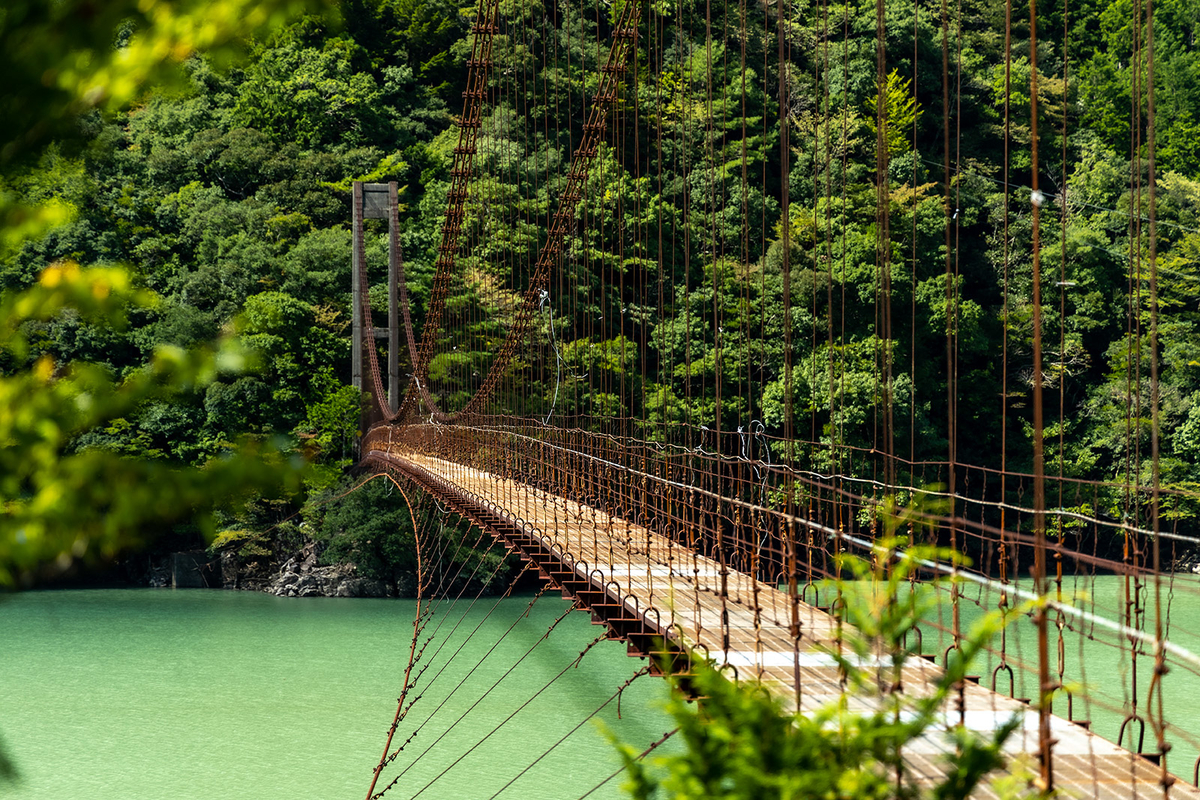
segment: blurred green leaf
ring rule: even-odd
[[[129,308],[153,305],[154,295],[132,287],[127,274],[119,269],[81,269],[70,263],[47,268],[37,285],[0,301],[0,346],[16,363],[25,365],[0,375],[0,499],[5,513],[0,518],[0,587],[15,587],[67,569],[78,561],[106,560],[141,540],[150,525],[159,526],[199,514],[202,525],[213,506],[232,506],[254,494],[295,489],[302,466],[279,455],[270,442],[247,440],[200,467],[127,457],[101,447],[76,448],[74,440],[82,434],[125,417],[147,401],[168,399],[181,392],[202,390],[223,374],[240,371],[248,358],[234,338],[192,351],[161,345],[147,365],[118,381],[98,365],[79,362],[62,364],[46,353],[27,362],[26,322],[74,314],[94,323],[121,326]]]

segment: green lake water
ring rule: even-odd
[[[0,783],[0,796],[17,800],[206,798],[363,798],[395,709],[409,647],[414,603],[396,600],[286,599],[246,592],[145,590],[27,592],[0,600],[0,736],[24,777],[15,790]],[[508,677],[503,675],[537,641],[568,604],[548,594],[522,619],[531,597],[508,598],[486,619],[494,599],[440,606],[441,631],[426,653],[425,693],[397,733],[398,744],[458,687],[395,762],[408,770],[390,796],[431,798],[489,798],[584,719],[642,665],[616,643],[601,643],[575,668],[539,691],[602,630],[574,611]],[[619,766],[614,750],[590,721],[499,795],[524,800],[579,798]],[[1077,701],[1076,716],[1089,717],[1100,734],[1115,738],[1131,676],[1129,653],[1103,642],[1083,640],[1067,631],[1064,650],[1068,679],[1086,681],[1096,702]],[[1173,744],[1171,771],[1190,781],[1200,739],[1200,677],[1178,667],[1165,680],[1164,698]],[[672,726],[657,704],[666,696],[662,680],[643,676],[623,695],[621,721],[614,702],[598,716],[626,741],[645,747]],[[1171,639],[1195,652],[1200,625],[1200,592],[1190,576],[1171,595]],[[1088,606],[1112,619],[1121,600],[1119,579],[1103,577],[1089,591]],[[1026,621],[1011,632],[1007,647],[1014,662],[1035,663],[1033,628]],[[471,753],[469,749],[536,693],[536,698]],[[1034,680],[1017,670],[1017,695],[1031,696]],[[963,607],[964,626],[979,615],[968,588]],[[590,797],[620,797],[618,778]],[[928,632],[925,652],[940,652],[947,642]],[[977,667],[986,685],[997,662],[991,657]],[[1139,695],[1146,691],[1150,661],[1142,658]]]
[[[0,795],[22,800],[77,798],[88,800],[157,800],[168,797],[219,798],[363,798],[395,710],[409,648],[414,603],[395,600],[277,598],[250,592],[144,590],[26,592],[0,601],[0,736],[24,778],[14,792],[0,783]],[[420,796],[434,798],[488,798],[594,710],[643,664],[626,656],[622,644],[604,642]],[[559,672],[602,630],[574,611],[471,713],[412,767],[390,795],[407,798],[415,794]],[[500,796],[525,800],[578,798],[619,766],[614,750],[592,723],[587,723]],[[530,598],[508,598],[483,622],[495,600],[483,599],[471,610],[425,676],[450,663],[396,734],[404,738],[480,660],[527,606]],[[515,626],[395,763],[404,766],[425,749],[539,639],[568,604],[547,595]],[[672,727],[655,703],[666,695],[663,681],[643,676],[622,696],[622,720],[617,720],[615,702],[598,716],[627,741],[647,745]],[[470,605],[464,600],[447,617],[441,633],[447,633]],[[618,778],[590,797],[620,797]],[[454,660],[448,657],[482,620],[483,625]]]
[[[1136,687],[1138,712],[1145,719],[1143,751],[1156,751],[1154,735],[1145,712],[1153,669],[1152,645],[1145,644],[1145,652],[1134,659],[1128,639],[1094,623],[1060,617],[1051,610],[1048,625],[1048,647],[1052,679],[1057,677],[1060,632],[1057,622],[1062,618],[1061,647],[1064,683],[1073,690],[1072,719],[1091,721],[1094,732],[1116,742]],[[1190,782],[1200,747],[1200,665],[1171,655],[1170,671],[1162,683],[1162,699],[1171,749],[1167,765],[1174,774]],[[1194,654],[1200,654],[1200,576],[1181,574],[1160,584],[1166,639]],[[1125,578],[1110,575],[1084,579],[1064,578],[1061,597],[1065,603],[1108,620],[1120,621],[1125,604]],[[1013,669],[1013,695],[1027,699],[1037,695],[1037,631],[1030,616],[1019,616],[1007,630],[1005,648]],[[995,610],[998,597],[971,583],[963,583],[960,605],[961,630],[967,632],[989,611]],[[925,631],[922,650],[937,657],[938,664],[952,639],[944,630],[951,627],[952,611],[943,588],[936,611],[928,617],[937,623]],[[991,688],[994,675],[997,690],[1008,694],[1010,683],[995,652],[983,652],[971,670],[984,686]],[[1142,629],[1154,633],[1154,586],[1145,584],[1141,591]],[[1136,722],[1127,727],[1123,744],[1130,749],[1142,726]],[[1068,717],[1068,698],[1062,694],[1054,701],[1054,714]],[[1033,588],[1026,577],[1021,586],[1027,591]],[[1000,646],[998,636],[992,646]]]

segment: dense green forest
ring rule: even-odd
[[[601,220],[570,240],[570,273],[558,276],[537,336],[541,355],[514,363],[519,390],[501,398],[509,414],[623,415],[653,429],[669,422],[714,425],[717,377],[726,387],[719,424],[861,447],[877,447],[883,404],[890,405],[897,454],[915,461],[947,458],[947,324],[955,327],[959,462],[996,466],[1004,430],[1009,467],[1028,470],[1031,462],[1031,159],[1029,26],[1024,7],[1013,12],[1011,51],[1005,48],[1003,5],[963,0],[948,11],[929,1],[886,4],[888,267],[880,266],[876,132],[879,87],[874,4],[791,3],[781,32],[775,3],[650,3],[622,101],[620,133],[603,149],[580,211]],[[316,464],[304,492],[326,492],[353,461],[361,399],[350,385],[350,183],[396,180],[402,188],[402,245],[418,331],[430,289],[470,53],[474,7],[461,0],[345,0],[339,22],[309,16],[255,43],[246,61],[230,68],[193,56],[185,88],[146,95],[121,114],[86,113],[75,132],[8,173],[5,189],[31,204],[64,209],[65,223],[1,254],[0,290],[27,289],[50,264],[129,265],[137,284],[162,298],[118,332],[69,315],[34,324],[20,370],[43,356],[99,365],[115,378],[137,372],[163,343],[188,348],[232,333],[258,354],[258,368],[170,398],[152,398],[70,445],[193,465],[219,455],[242,438],[278,435]],[[1149,180],[1143,57],[1133,48],[1144,23],[1128,0],[1086,0],[1077,4],[1041,3],[1038,46],[1041,237],[1045,311],[1048,469],[1081,478],[1118,481],[1149,471],[1150,423],[1146,200],[1130,188]],[[564,0],[504,0],[493,54],[496,101],[488,107],[470,213],[477,230],[464,260],[495,279],[458,284],[447,327],[465,348],[435,358],[429,376],[449,408],[462,405],[505,324],[506,305],[495,298],[511,264],[532,261],[542,235],[528,223],[553,205],[596,78],[615,9],[571,9]],[[1181,489],[1200,489],[1200,53],[1195,42],[1200,2],[1168,0],[1156,4],[1157,256],[1163,482]],[[263,528],[295,509],[302,498],[253,505],[228,528]],[[883,272],[889,276],[890,340],[878,325]],[[385,261],[384,228],[372,227],[367,246],[374,264]],[[879,353],[891,353],[890,385],[879,389]],[[785,341],[791,338],[792,386],[784,386]],[[1005,140],[1006,74],[1011,82],[1008,147]],[[1167,512],[1188,519],[1197,511],[1179,501]],[[773,59],[778,41],[787,46],[786,70]],[[791,318],[783,317],[786,261]],[[790,105],[780,124],[779,84]],[[546,365],[547,342],[564,366]],[[489,203],[518,211],[489,214]]]

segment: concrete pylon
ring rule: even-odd
[[[364,332],[366,322],[363,315],[363,293],[369,291],[369,286],[362,285],[360,277],[366,270],[360,270],[365,261],[364,220],[374,218],[387,219],[389,232],[388,297],[388,325],[386,330],[375,330],[376,339],[386,338],[388,342],[387,371],[388,402],[394,408],[400,399],[399,372],[400,328],[398,308],[398,289],[400,256],[398,214],[398,187],[396,182],[372,184],[355,181],[353,185],[352,214],[352,335],[354,345],[352,349],[352,383],[360,392],[364,390],[363,374]]]

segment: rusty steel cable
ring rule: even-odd
[[[434,279],[420,345],[412,366],[414,376],[394,418],[406,418],[412,414],[418,401],[426,403],[432,413],[438,412],[437,404],[429,392],[427,376],[429,363],[433,356],[441,324],[446,298],[460,246],[460,239],[465,219],[465,208],[482,118],[482,109],[493,64],[492,51],[500,0],[478,0],[473,25],[472,53],[466,65],[468,72],[462,114],[457,121],[459,132],[450,174],[451,182],[442,228]],[[411,347],[411,319],[405,307],[405,326]],[[374,340],[369,340],[370,349],[374,350]]]
[[[539,755],[498,790],[487,799],[494,800],[506,791],[518,780],[560,746],[605,708],[614,701],[619,701],[624,691],[638,678],[649,673],[649,667],[643,667],[637,671],[600,705],[589,713],[565,734]],[[578,667],[578,660],[573,664]]]
[[[678,732],[678,727],[665,733],[636,756],[636,760],[640,761],[667,741]],[[579,797],[578,800],[585,800],[613,779],[625,771],[626,767],[623,766],[613,772],[587,792]]]
[[[376,794],[369,796],[368,800],[381,797],[389,790],[395,786],[403,776],[436,746],[452,729],[464,719],[509,675],[543,642],[545,641],[557,626],[574,608],[569,607],[552,622],[545,634],[538,638],[530,648],[524,653],[456,719],[452,721],[445,731],[403,768],[392,781]],[[463,685],[474,669],[460,681],[458,686]],[[477,663],[475,668],[482,664],[486,655]],[[496,645],[487,652],[492,652]],[[524,617],[519,616],[518,621]]]
[[[935,270],[919,262],[916,202],[918,123],[912,121],[912,277],[893,282],[892,215],[910,213],[905,202],[893,207],[885,93],[891,59],[885,0],[875,3],[875,274],[861,310],[849,290],[849,101],[834,90],[849,83],[850,15],[824,2],[801,10],[784,1],[757,10],[762,25],[747,25],[751,3],[703,3],[696,32],[633,1],[617,17],[590,28],[571,4],[551,9],[543,65],[489,78],[491,36],[523,40],[522,20],[479,0],[466,101],[442,234],[443,239],[418,350],[405,292],[401,296],[413,377],[399,413],[382,404],[362,447],[368,461],[402,475],[452,511],[531,559],[565,591],[602,606],[613,631],[636,648],[648,629],[673,632],[726,666],[766,675],[763,653],[777,646],[796,658],[787,679],[792,702],[803,707],[821,684],[800,686],[800,657],[814,640],[816,614],[832,615],[830,645],[842,648],[842,589],[821,582],[841,575],[844,555],[877,560],[893,498],[902,498],[904,547],[947,541],[976,562],[922,560],[913,578],[952,577],[925,634],[928,656],[965,636],[959,608],[1007,610],[1031,600],[1034,646],[1007,630],[993,643],[986,708],[997,714],[1013,696],[1036,699],[1039,787],[1056,788],[1054,712],[1078,719],[1072,645],[1112,649],[1127,664],[1121,680],[1082,695],[1087,707],[1124,712],[1118,745],[1151,732],[1160,785],[1171,783],[1165,756],[1173,738],[1162,693],[1168,671],[1200,672],[1195,633],[1169,624],[1172,598],[1200,587],[1173,577],[1174,548],[1200,542],[1193,525],[1163,522],[1164,507],[1196,502],[1200,494],[1161,479],[1159,285],[1156,229],[1153,4],[1134,5],[1130,237],[1124,430],[1117,479],[1081,478],[1066,466],[1068,278],[1067,109],[1063,106],[1058,241],[1045,252],[1060,259],[1058,303],[1043,303],[1043,203],[1038,151],[1047,39],[1039,51],[1037,8],[1029,8],[1030,180],[1012,180],[1014,47],[1025,47],[1005,6],[1002,180],[978,175],[962,145],[966,21],[960,4],[913,10],[913,105],[939,99],[916,79],[918,30],[941,49],[941,253]],[[494,245],[496,263],[476,266],[489,235],[464,225],[491,212],[467,204],[489,164],[473,161],[485,109],[508,107],[538,135],[568,143],[565,175],[539,165],[518,206],[494,211],[505,224],[545,228],[525,258],[515,244]],[[966,438],[971,355],[959,332],[967,307],[993,288],[1001,319],[998,462],[971,454]],[[971,201],[968,178],[998,183],[1003,261],[995,287],[974,286],[963,206]],[[479,344],[471,326],[490,331],[490,365],[457,411],[436,406],[428,365],[444,348]],[[747,107],[750,84],[764,106],[763,186],[777,190],[779,249],[754,265],[756,238],[768,242],[768,211],[751,207]],[[944,456],[918,440],[917,386],[903,414],[896,384],[907,363],[910,373],[946,374],[946,397],[924,423],[944,432]],[[945,281],[945,366],[919,363],[916,294]],[[854,318],[870,317],[867,440],[853,441]],[[501,277],[471,281],[469,310],[448,327],[447,298],[465,262]],[[424,629],[437,597],[418,614],[408,672],[421,676],[441,651],[420,662],[442,628]],[[664,200],[652,211],[607,170],[624,168]],[[363,297],[370,387],[384,401],[368,301]],[[696,92],[692,113],[680,113],[675,88],[659,80],[664,69]],[[522,182],[514,164],[524,142],[509,139],[497,180]],[[466,562],[419,583],[438,596],[458,581]],[[818,32],[801,59],[791,51],[806,13]],[[575,74],[593,74],[595,93],[557,73],[560,47]],[[1026,413],[1033,445],[1027,464],[1011,445]],[[1121,599],[1088,596],[1107,572],[1121,585]],[[719,206],[730,199],[740,212],[731,236],[722,233]],[[1020,370],[1028,371],[1032,410],[1012,400]],[[741,309],[721,305],[717,281],[735,281]],[[1028,346],[1016,340],[1014,312],[1030,307]],[[790,159],[811,156],[812,176],[790,178]],[[1057,431],[1042,405],[1047,387],[1059,396]],[[659,272],[642,287],[626,264],[643,262]],[[535,211],[525,204],[561,185],[554,207]],[[425,554],[439,562],[463,544],[440,540]],[[556,129],[564,106],[582,115],[583,127]],[[1088,737],[1085,751],[1097,786],[1102,756]],[[908,321],[891,307],[906,289],[913,293]],[[1058,439],[1057,467],[1046,468],[1045,436]],[[749,79],[750,48],[762,48],[762,74]],[[739,48],[715,51],[721,36],[737,31]],[[767,297],[783,307],[785,323],[767,318]],[[670,171],[693,178],[692,188],[667,185]],[[1063,2],[1063,87],[1070,56]],[[649,63],[638,60],[639,28],[647,32]],[[1025,187],[1032,201],[1013,218],[1011,206]],[[802,184],[811,194],[811,210],[788,190]],[[780,343],[779,365],[766,367],[768,347]],[[1043,350],[1043,337],[1058,338],[1058,358]],[[738,336],[758,359],[738,360]],[[957,700],[965,720],[969,692],[961,685]],[[572,287],[574,275],[592,276],[596,285]],[[818,89],[810,99],[797,90],[805,80]],[[839,26],[843,56],[830,57]],[[907,458],[896,446],[907,423]],[[1130,786],[1146,781],[1134,764]],[[1149,176],[1137,165],[1147,147]],[[1134,429],[1150,418],[1148,438]],[[638,157],[649,135],[651,157]]]
[[[570,670],[577,667],[583,658],[595,645],[604,640],[606,636],[602,635],[585,646],[578,656],[567,663],[563,668],[540,687],[535,690],[533,694],[505,717],[415,793],[410,797],[414,798],[422,794],[480,746],[538,698],[560,678]],[[596,713],[608,703],[606,702],[596,709]],[[619,689],[615,696],[619,697],[621,693]]]

